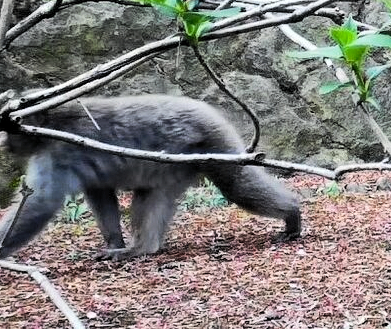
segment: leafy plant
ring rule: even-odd
[[[337,182],[335,181],[331,181],[333,182],[328,183],[325,187],[320,189],[320,192],[327,196],[332,198],[336,198],[341,195],[342,191]]]
[[[63,217],[68,221],[75,222],[80,220],[81,216],[87,212],[88,211],[88,207],[84,200],[84,198],[83,194],[77,194],[79,195],[67,196],[64,202],[64,204]]]
[[[324,85],[319,89],[320,94],[325,94],[342,89],[347,88],[357,93],[360,102],[367,102],[373,105],[377,109],[381,108],[374,98],[372,93],[374,81],[382,72],[391,67],[391,63],[385,65],[372,67],[365,70],[364,65],[372,48],[379,47],[391,48],[391,36],[377,33],[373,34],[360,34],[357,28],[357,24],[350,15],[342,26],[332,27],[330,30],[330,36],[336,44],[335,46],[319,48],[311,51],[295,52],[290,52],[289,55],[293,57],[306,59],[313,58],[320,58],[324,57],[343,60],[349,67],[353,74],[352,80],[345,82],[332,82]]]
[[[222,195],[220,191],[211,181],[206,178],[205,177],[199,187],[195,188],[190,188],[185,194],[180,204],[179,208],[184,211],[206,208],[220,208],[228,205],[227,199]]]
[[[391,0],[380,0],[380,2],[381,2],[386,6],[389,11],[391,11]]]
[[[150,5],[169,17],[176,18],[181,26],[182,26],[186,37],[191,43],[196,44],[200,36],[208,31],[212,25],[213,21],[219,18],[224,18],[234,16],[240,12],[240,8],[232,8],[221,10],[216,10],[194,11],[200,0],[185,0],[187,1],[179,0],[135,0],[141,3]]]

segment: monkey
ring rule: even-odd
[[[281,233],[286,240],[299,238],[301,231],[301,214],[297,196],[261,167],[224,164],[165,163],[120,156],[48,138],[7,133],[6,145],[10,152],[28,159],[25,183],[35,191],[27,199],[12,229],[6,237],[0,250],[0,258],[5,258],[18,250],[42,230],[62,205],[65,196],[83,192],[91,208],[108,249],[102,253],[105,259],[125,259],[155,253],[162,248],[165,234],[176,210],[177,201],[189,186],[195,184],[200,177],[205,176],[213,182],[227,199],[245,210],[256,214],[285,220],[285,231]],[[91,113],[101,130],[96,129],[80,105],[73,101],[46,112],[34,114],[24,119],[23,123],[32,124],[82,135],[99,141],[130,148],[179,154],[204,153],[222,153],[237,154],[245,152],[244,142],[235,129],[218,110],[204,102],[185,97],[177,97],[165,95],[144,95],[106,98],[101,97],[81,98],[81,102]],[[134,244],[126,248],[120,225],[120,216],[116,190],[133,190],[131,230]],[[0,233],[5,230],[3,220],[0,224]]]

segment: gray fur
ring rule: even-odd
[[[7,141],[9,149],[15,154],[29,157],[26,183],[36,191],[28,199],[16,224],[0,250],[0,258],[8,256],[30,240],[36,234],[41,231],[61,206],[65,195],[83,191],[89,201],[108,247],[113,250],[106,255],[116,258],[121,255],[129,257],[157,252],[162,246],[167,227],[174,214],[177,200],[186,189],[201,175],[205,175],[215,183],[229,200],[256,214],[284,219],[286,223],[286,237],[293,238],[300,236],[300,213],[297,198],[275,179],[264,172],[262,168],[250,166],[219,165],[167,164],[116,156],[58,141],[20,135],[9,135]],[[96,129],[79,104],[73,102],[54,110],[29,117],[25,123],[68,131],[113,144],[134,148],[171,153],[244,153],[245,147],[236,131],[215,109],[204,103],[187,98],[158,95],[112,98],[86,98],[81,100],[101,127],[101,132]],[[126,250],[120,227],[120,216],[115,193],[117,189],[134,190],[132,229],[135,242],[133,247]]]

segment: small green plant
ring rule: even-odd
[[[359,34],[357,27],[357,22],[350,16],[342,26],[332,27],[330,30],[330,36],[336,44],[335,46],[319,48],[314,50],[301,52],[297,51],[288,53],[290,56],[303,59],[316,58],[330,58],[342,60],[352,70],[352,80],[345,82],[332,82],[324,85],[319,89],[320,94],[326,94],[340,89],[347,88],[357,93],[360,102],[368,102],[380,111],[380,107],[372,94],[374,81],[382,72],[391,67],[391,63],[384,65],[372,67],[365,70],[365,64],[372,48],[377,47],[391,48],[391,36],[379,33],[367,34]],[[388,2],[388,0],[383,0],[383,2]]]
[[[186,211],[198,209],[209,208],[220,208],[228,205],[227,199],[222,195],[220,191],[211,181],[206,178],[204,178],[199,187],[194,188],[190,188],[185,194],[181,202],[179,207],[182,211]]]
[[[185,35],[190,42],[194,44],[197,44],[199,37],[210,29],[214,20],[233,16],[240,12],[240,8],[232,8],[221,10],[215,10],[195,11],[195,10],[200,0],[185,0],[187,1],[179,0],[135,0],[142,4],[146,4],[150,5],[166,15],[173,18],[177,18],[178,22],[183,28]]]
[[[82,258],[83,254],[79,252],[75,251],[73,251],[69,253],[66,258],[70,261],[73,262],[79,261]]]
[[[88,211],[88,207],[86,203],[85,202],[83,194],[79,193],[81,194],[71,196],[67,196],[64,202],[63,217],[66,221],[75,222],[80,220],[81,216],[87,212]]]
[[[331,181],[333,182],[327,183],[325,187],[321,189],[321,192],[329,197],[334,198],[336,198],[341,195],[342,191],[337,182],[335,181]]]

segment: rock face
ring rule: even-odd
[[[343,93],[321,96],[317,92],[322,82],[335,79],[320,60],[300,61],[288,57],[284,52],[299,48],[286,38],[277,28],[273,28],[223,39],[200,45],[200,50],[211,65],[223,78],[227,85],[244,101],[257,112],[261,119],[261,149],[266,151],[268,157],[331,167],[351,161],[371,161],[382,159],[382,149],[365,122],[353,109],[349,95]],[[126,6],[105,2],[98,2],[73,6],[63,10],[54,17],[43,21],[13,42],[7,54],[0,60],[0,92],[10,88],[23,89],[55,85],[133,49],[176,32],[175,23],[151,8]],[[224,110],[247,138],[251,137],[252,126],[250,121],[226,95],[222,94],[200,66],[190,49],[182,47],[178,53],[177,49],[164,54],[95,92],[100,94],[109,95],[150,93],[183,94],[206,101]],[[318,45],[328,45],[327,30],[331,23],[328,19],[310,18],[291,27]],[[363,8],[356,4],[350,5],[342,4],[344,10],[359,16],[358,20],[365,21],[370,24],[377,24],[384,10],[379,3],[373,1]],[[384,74],[378,85],[378,99],[386,110],[390,104],[390,74]],[[15,20],[21,19],[43,1],[24,0],[18,3],[15,14]],[[386,132],[391,132],[391,122],[384,113],[376,113],[375,117]],[[387,60],[378,54],[375,59],[379,64]]]

